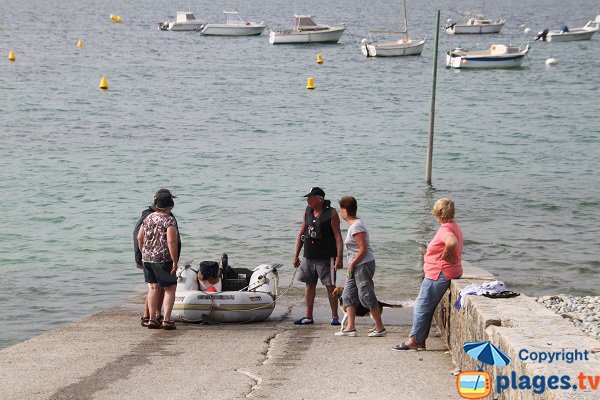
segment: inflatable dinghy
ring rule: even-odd
[[[274,310],[279,280],[278,269],[282,264],[261,264],[252,270],[244,268],[233,268],[227,264],[227,254],[223,254],[219,276],[221,280],[219,285],[212,286],[206,291],[201,291],[198,279],[199,268],[193,266],[193,260],[188,262],[177,270],[178,279],[172,316],[174,320],[184,322],[249,322],[266,320]]]

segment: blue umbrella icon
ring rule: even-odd
[[[466,342],[463,346],[464,351],[471,357],[483,363],[478,366],[478,370],[481,371],[484,363],[495,366],[504,366],[508,365],[511,359],[489,341],[482,342]]]

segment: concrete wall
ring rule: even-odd
[[[509,377],[512,383],[512,372],[516,372],[517,386],[528,378],[520,378],[526,376],[532,379],[537,375],[544,376],[546,380],[553,375],[561,376],[566,375],[570,376],[570,383],[579,385],[578,377],[580,373],[600,378],[600,342],[586,335],[569,321],[551,311],[531,297],[522,294],[518,297],[506,299],[492,299],[481,296],[467,296],[464,309],[456,310],[453,305],[462,289],[472,283],[479,284],[495,279],[490,273],[465,262],[463,278],[452,281],[451,286],[436,311],[435,319],[442,336],[448,344],[456,366],[462,371],[476,371],[479,364],[462,350],[464,342],[490,341],[512,359],[509,365],[504,367],[495,367],[484,364],[484,370],[492,375],[493,399],[600,399],[600,383],[596,390],[559,390],[547,389],[542,394],[534,394],[533,390],[508,388],[499,395],[496,389],[497,377],[501,375]],[[523,349],[532,352],[559,352],[572,350],[587,351],[589,360],[570,363],[561,360],[550,363],[519,359],[519,351]],[[585,380],[586,386],[590,387],[589,382]],[[542,377],[535,381],[539,384]]]

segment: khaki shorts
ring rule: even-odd
[[[335,286],[336,280],[336,271],[334,258],[333,257],[329,259],[309,259],[303,258],[299,267],[298,268],[298,281],[306,283],[317,283],[320,278],[322,284],[326,286]]]

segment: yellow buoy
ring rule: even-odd
[[[102,76],[99,86],[100,89],[107,90],[109,86],[107,80],[105,76]]]
[[[8,56],[9,61],[15,61],[16,57],[14,52],[11,50],[10,49]]]
[[[308,77],[307,80],[307,84],[306,89],[315,89],[314,80],[314,78],[312,77]]]
[[[80,38],[77,42],[77,47],[79,48],[83,47],[84,44],[82,40]]]
[[[323,56],[320,52],[318,55],[317,53],[317,62],[318,64],[322,64],[323,62]]]
[[[121,17],[120,17],[116,15],[112,15],[111,13],[110,18],[111,20],[116,23],[121,23],[122,21]]]

